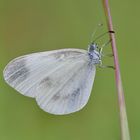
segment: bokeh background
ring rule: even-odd
[[[0,0],[0,82],[0,140],[71,140],[120,140],[120,134],[119,115],[117,97],[114,76],[114,71],[110,69],[103,69],[97,68],[96,76],[90,100],[89,101],[85,108],[78,112],[73,114],[62,116],[57,116],[49,114],[41,110],[33,99],[21,95],[4,82],[2,73],[5,66],[11,59],[22,55],[40,51],[44,51],[65,48],[79,48],[86,49],[91,37],[92,31],[94,30],[98,23],[102,22],[105,25],[97,32],[96,36],[107,31],[101,0],[54,0]],[[133,1],[123,0],[112,1],[110,0],[110,4],[116,36],[118,50],[122,77],[125,94],[128,118],[131,136],[133,140],[140,140],[140,113],[139,109],[140,105],[140,87],[139,83],[140,75],[139,76],[140,68],[140,11],[139,9],[140,1],[137,0]],[[114,65],[113,64],[112,58],[104,58],[104,64]],[[108,35],[98,41],[99,45],[100,45],[108,40]],[[110,46],[104,49],[106,53],[110,53],[111,49]]]

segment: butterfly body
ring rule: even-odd
[[[88,53],[89,55],[92,63],[94,64],[98,64],[101,63],[101,55],[99,51],[97,51],[98,46],[96,46],[98,45],[94,43],[90,45],[89,44]]]

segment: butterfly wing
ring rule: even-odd
[[[57,73],[58,72],[53,73],[47,77],[41,82],[39,87],[38,88],[39,94],[37,94],[36,100],[38,104],[43,110],[52,114],[56,114],[59,115],[72,113],[77,111],[81,109],[85,106],[88,101],[92,88],[93,83],[95,75],[95,66],[85,63],[87,62],[82,62],[81,59],[79,62],[68,65],[70,66],[66,66],[67,68],[68,69],[63,68]]]
[[[91,66],[89,59],[85,50],[77,49],[64,49],[60,50],[44,52],[31,54],[16,58],[7,65],[4,71],[4,78],[7,83],[18,91],[22,94],[30,97],[34,97],[41,108],[47,112],[54,114],[67,114],[79,110],[87,101],[90,94],[95,73],[95,66]]]

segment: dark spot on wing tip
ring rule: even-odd
[[[16,83],[21,83],[22,82],[27,78],[30,73],[30,71],[27,67],[26,64],[26,60],[24,59],[21,60],[13,61],[13,63],[11,63],[7,69],[7,73],[5,74],[9,75],[8,82],[10,82],[10,83],[14,81],[18,82]]]
[[[9,78],[10,81],[15,81],[17,78],[19,83],[20,82],[21,82],[25,80],[29,72],[27,68],[23,67],[25,68],[22,68],[22,69],[18,71]]]

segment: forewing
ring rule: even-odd
[[[41,91],[38,90],[38,87],[42,81],[43,81],[44,77],[48,77],[48,76],[60,71],[61,69],[62,71],[64,67],[69,65],[78,58],[82,56],[83,54],[85,57],[86,52],[85,50],[77,49],[64,49],[60,50],[52,51],[45,52],[35,53],[19,57],[13,60],[8,64],[4,70],[4,78],[7,83],[12,87],[14,88],[22,94],[31,97],[35,97],[37,93],[38,94],[42,94]],[[47,91],[44,92],[47,93]]]

